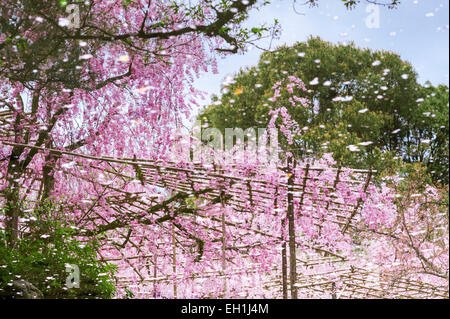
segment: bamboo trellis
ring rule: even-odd
[[[284,207],[292,207],[292,201],[297,200],[302,206],[308,199],[311,203],[313,192],[307,186],[309,180],[317,179],[325,169],[307,164],[303,169],[304,174],[300,183],[295,183],[292,178],[275,185],[251,176],[240,177],[228,175],[220,168],[193,163],[184,167],[170,162],[157,162],[140,159],[103,157],[93,156],[17,143],[1,142],[5,145],[32,148],[62,156],[92,160],[92,168],[104,169],[96,166],[95,162],[115,163],[139,169],[142,173],[142,183],[157,186],[172,192],[194,193],[197,189],[205,189],[214,184],[217,187],[204,194],[209,200],[221,199],[221,203],[243,213],[251,215],[260,212],[265,212],[273,206],[273,195],[284,189],[287,203]],[[295,240],[295,233],[290,232],[290,242],[290,287],[292,297],[296,299],[298,290],[302,297],[306,296],[305,291],[314,291],[319,297],[336,296],[343,298],[381,298],[385,297],[408,298],[423,298],[427,297],[448,298],[448,290],[420,282],[400,280],[381,279],[373,280],[374,273],[355,268],[340,270],[337,279],[328,280],[324,274],[317,274],[306,276],[301,274],[301,266],[313,266],[310,261],[306,263],[298,260],[295,252],[301,244]],[[325,218],[329,221],[338,225],[343,233],[353,227],[362,204],[361,200],[352,204],[339,202],[333,194],[339,182],[349,183],[352,192],[366,192],[375,171],[365,170],[353,170],[346,180],[342,179],[343,168],[329,169],[334,173],[334,178],[327,201],[309,204],[310,209],[324,207],[329,214],[325,217],[317,217],[317,226]],[[142,192],[130,193],[105,184],[104,189],[114,190],[115,194],[106,198],[111,208],[120,212],[134,213],[138,210],[145,210],[159,202],[156,198],[148,198]],[[176,278],[185,280],[182,275],[177,275],[176,266],[176,238],[184,236],[172,228],[174,276],[158,276],[156,269],[158,256],[147,255],[137,255],[131,258],[145,259],[144,266],[154,266],[153,277],[146,277],[137,269],[129,263],[140,278],[140,284],[144,285],[172,281],[175,296],[177,292]],[[226,248],[225,228],[230,227],[245,231],[249,235],[255,235],[283,242],[282,238],[271,234],[269,230],[246,227],[228,220],[223,213],[221,218],[209,217],[217,226],[217,230],[222,231],[223,256]],[[273,275],[269,275],[264,285],[265,289],[271,289],[276,296],[285,298],[288,284],[281,274],[287,271],[273,264]],[[201,273],[193,275],[191,279],[211,276],[224,277],[224,291],[228,290],[225,282],[227,277],[251,271],[253,269],[227,269],[225,256],[222,260],[222,271],[215,273]],[[312,248],[320,255],[333,255],[334,261],[346,261],[344,257],[335,255],[324,247],[317,245]],[[105,172],[130,181],[135,178],[123,172],[112,169]],[[125,287],[131,283],[127,278],[117,278],[118,285]],[[321,257],[315,260],[315,264],[330,263],[330,258]],[[138,238],[133,236],[128,239],[139,251]],[[94,222],[101,221],[100,215],[88,217]],[[119,233],[118,237],[126,239],[126,235]],[[100,257],[105,261],[112,260],[105,257]],[[285,167],[281,169],[290,172]],[[275,214],[281,212],[269,212]]]
[[[370,298],[386,298],[413,299],[436,298],[449,298],[449,294],[448,287],[438,286],[418,281],[367,270],[355,267],[347,267],[340,270],[336,270],[332,274],[328,273],[317,273],[307,276],[299,277],[297,284],[297,288],[306,296],[312,297],[310,293],[314,293],[314,298],[330,298],[334,293],[337,298],[353,299]]]
[[[438,286],[423,282],[380,273],[376,271],[369,271],[351,266],[347,265],[329,272],[316,273],[309,275],[298,274],[295,284],[300,298],[327,299],[427,299],[431,298],[442,299],[449,299],[448,287]],[[188,280],[203,279],[211,277],[223,277],[242,276],[257,271],[257,266],[253,269],[244,268],[231,270],[225,274],[221,272],[204,272],[191,275],[187,278],[178,275],[178,281]],[[266,276],[263,288],[275,298],[282,298],[281,279],[279,266],[273,266],[271,275]],[[141,289],[138,293],[138,297],[143,298],[153,297],[144,289],[145,285],[170,283],[173,279],[168,276],[156,276],[145,279],[141,284]],[[248,297],[254,286],[244,286],[240,292],[240,297]],[[118,284],[125,287],[133,284],[126,278],[119,278]],[[312,264],[297,259],[298,265],[311,268]],[[318,264],[324,264],[332,262],[326,258],[317,259]],[[298,267],[299,272],[304,268]]]

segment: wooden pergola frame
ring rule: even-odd
[[[281,270],[278,264],[272,268],[277,274],[281,274],[279,279],[270,278],[265,287],[280,287],[280,297],[288,298],[288,288],[292,299],[297,299],[299,290],[303,296],[305,290],[314,291],[320,296],[325,296],[331,292],[334,298],[337,282],[341,282],[344,288],[339,296],[346,298],[382,298],[386,296],[394,296],[400,298],[424,298],[431,297],[448,298],[448,289],[414,281],[390,281],[386,279],[376,282],[368,279],[373,273],[352,267],[339,271],[338,280],[323,280],[320,274],[306,276],[298,274],[299,264],[297,250],[301,243],[296,241],[294,200],[299,202],[299,212],[307,199],[311,200],[312,193],[307,186],[308,180],[314,180],[326,169],[308,164],[300,169],[304,173],[299,184],[295,182],[295,171],[290,168],[298,165],[294,162],[281,170],[288,174],[287,181],[274,185],[250,176],[240,177],[227,175],[224,169],[216,165],[209,166],[193,163],[181,167],[175,163],[150,161],[146,159],[102,157],[76,153],[24,144],[2,141],[3,145],[31,148],[61,156],[86,159],[98,162],[121,164],[140,171],[140,182],[175,192],[195,193],[196,190],[210,187],[213,181],[219,186],[203,195],[210,200],[217,200],[223,207],[228,206],[243,213],[252,214],[265,211],[269,207],[283,207],[287,209],[283,224],[287,223],[289,232],[287,244],[283,239],[272,234],[268,231],[246,228],[227,220],[224,209],[221,218],[202,216],[210,219],[218,225],[217,230],[222,232],[222,268],[221,272],[197,274],[191,279],[212,276],[221,276],[226,278],[240,272],[237,270],[227,269],[226,251],[227,247],[226,228],[231,227],[246,231],[248,235],[257,235],[281,242],[282,261]],[[354,204],[344,204],[336,201],[336,196],[332,195],[341,181],[350,184],[353,192],[367,192],[372,177],[377,171],[365,170],[351,170],[355,177],[351,180],[342,179],[342,174],[347,168],[326,168],[334,173],[333,184],[329,189],[330,195],[325,203],[311,204],[311,208],[322,208],[331,213],[326,219],[340,226],[342,234],[353,227],[354,220],[363,203],[361,198]],[[176,279],[158,275],[156,269],[158,256],[137,255],[133,257],[121,255],[139,277],[142,285],[173,281],[174,296],[178,295]],[[106,189],[113,190],[116,194],[108,197],[108,202],[115,211],[133,213],[137,210],[145,210],[157,202],[157,198],[147,199],[142,198],[142,193],[131,193],[106,185],[101,185]],[[316,265],[330,262],[330,258],[323,255],[333,256],[333,260],[350,262],[343,257],[336,255],[325,248],[317,246],[311,248],[319,254],[319,258],[314,261]],[[154,266],[153,277],[145,278],[127,259],[146,259],[145,266]],[[173,273],[176,274],[176,248],[183,236],[173,226],[166,230],[172,233],[172,250]],[[118,236],[131,243],[139,252],[139,238],[117,232]],[[282,191],[287,194],[284,203],[277,202],[272,203],[272,197],[266,194],[276,194]],[[104,172],[129,180],[137,178],[112,169]],[[124,287],[131,282],[125,278],[117,278],[118,287]],[[289,284],[287,278],[287,245],[289,249]],[[94,222],[102,217],[97,214],[90,220]],[[310,261],[299,265],[315,266]],[[111,258],[100,256],[103,261],[108,262]],[[224,279],[224,294],[228,288]],[[103,169],[92,163],[92,168]],[[187,279],[180,276],[174,278]]]

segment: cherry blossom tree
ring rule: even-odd
[[[56,202],[64,220],[76,230],[75,236],[82,239],[96,238],[102,245],[97,251],[101,261],[117,263],[120,269],[119,276],[126,278],[134,288],[145,283],[148,277],[156,279],[151,291],[155,297],[235,297],[244,292],[251,297],[277,297],[264,283],[276,265],[285,264],[288,254],[291,260],[291,279],[295,276],[297,248],[304,253],[318,253],[344,260],[354,253],[355,229],[371,234],[369,242],[386,228],[406,246],[427,272],[443,275],[443,257],[448,243],[443,240],[437,246],[419,245],[411,232],[422,234],[424,224],[416,222],[423,212],[420,203],[397,214],[391,189],[384,183],[372,186],[360,171],[336,167],[330,153],[313,163],[293,161],[290,147],[303,133],[284,105],[277,103],[279,95],[287,95],[291,106],[314,112],[314,105],[302,96],[305,86],[301,79],[289,76],[285,82],[274,84],[270,126],[280,126],[285,154],[275,166],[263,166],[257,162],[243,161],[232,163],[224,161],[231,153],[215,154],[216,163],[169,162],[169,156],[174,139],[172,134],[190,114],[191,108],[202,94],[191,85],[200,72],[216,71],[216,54],[237,53],[261,37],[277,34],[277,26],[243,27],[250,10],[259,5],[256,0],[230,1],[129,1],[96,1],[76,2],[80,18],[76,22],[68,19],[67,1],[16,1],[0,1],[0,107],[11,116],[0,150],[0,164],[2,203],[6,212],[5,226],[9,233],[9,244],[14,246],[22,226],[30,226],[20,220],[29,206],[36,207],[48,199]],[[426,220],[434,216],[431,210],[425,210]],[[163,277],[165,283],[155,284],[157,276]],[[198,277],[199,273],[212,275],[207,279]],[[351,8],[358,1],[344,1]],[[433,190],[427,188],[426,193],[433,199]]]
[[[192,6],[183,2],[129,1],[89,1],[76,3],[79,25],[68,19],[67,1],[6,1],[2,2],[0,48],[1,55],[0,72],[2,79],[0,102],[3,108],[13,113],[14,121],[9,123],[10,141],[72,151],[80,149],[88,153],[127,156],[135,155],[149,158],[166,150],[169,145],[169,134],[189,113],[190,108],[200,93],[192,87],[192,79],[202,71],[216,71],[214,52],[238,52],[246,42],[254,41],[268,28],[264,27],[254,29],[253,36],[240,25],[257,1],[215,3],[202,0]],[[2,181],[9,217],[8,228],[12,230],[12,240],[17,236],[19,189],[28,182],[23,178],[27,168],[43,172],[43,192],[39,200],[47,198],[54,190],[54,166],[59,158],[49,154],[38,160],[37,149],[17,146],[2,148]]]
[[[398,177],[389,178],[389,187],[396,192],[395,196],[396,212],[395,219],[391,226],[369,231],[368,244],[369,259],[380,265],[384,272],[392,274],[399,278],[418,278],[422,281],[433,283],[443,286],[448,286],[449,263],[448,258],[449,253],[448,234],[448,213],[446,199],[446,190],[440,190],[424,182],[417,173],[414,178],[406,181]]]

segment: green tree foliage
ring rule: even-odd
[[[266,127],[270,119],[268,113],[270,109],[268,98],[272,96],[272,87],[275,83],[292,75],[302,79],[309,89],[303,95],[317,106],[317,111],[297,107],[293,108],[288,101],[281,98],[281,103],[304,129],[302,138],[294,141],[298,156],[315,156],[327,152],[333,152],[335,159],[343,165],[384,170],[397,166],[402,158],[406,162],[423,162],[437,181],[449,182],[444,176],[448,170],[448,90],[446,86],[433,87],[429,84],[422,86],[417,81],[417,75],[412,66],[393,52],[357,48],[353,43],[336,45],[317,38],[311,38],[305,42],[297,43],[291,47],[283,46],[272,52],[264,52],[257,66],[243,69],[233,78],[224,82],[221,96],[212,96],[213,104],[206,107],[199,115],[199,119],[207,121],[209,125],[223,131],[228,127]],[[425,147],[428,138],[431,142]]]
[[[32,284],[42,292],[45,298],[112,298],[115,292],[115,286],[112,281],[112,277],[116,269],[115,265],[105,263],[99,260],[97,253],[98,245],[96,240],[83,241],[78,237],[79,229],[71,225],[53,203],[49,202],[35,210],[29,210],[23,220],[25,229],[28,228],[32,231],[23,233],[19,241],[13,247],[6,245],[7,237],[4,229],[0,229],[0,298],[16,298],[15,292],[11,293],[13,282],[19,280],[24,280]],[[79,287],[66,287],[66,281],[71,272],[67,272],[67,264],[76,265],[79,269]]]
[[[404,130],[403,157],[405,161],[409,163],[420,162],[426,165],[428,174],[429,172],[435,181],[442,181],[443,184],[448,184],[449,164],[449,91],[448,86],[440,85],[436,88],[427,82],[424,86],[420,87],[420,97],[418,104],[413,111],[406,115],[409,125],[403,128]]]

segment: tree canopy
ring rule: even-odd
[[[309,99],[314,105],[313,109],[295,107],[289,100],[285,99],[280,103],[287,105],[290,113],[303,129],[302,137],[295,141],[294,147],[300,157],[316,156],[333,151],[334,157],[343,165],[384,170],[394,166],[399,158],[408,163],[420,162],[427,166],[435,181],[448,183],[448,87],[442,85],[435,87],[428,83],[421,85],[417,80],[417,75],[412,66],[395,53],[387,51],[376,51],[358,48],[353,44],[333,44],[317,38],[311,38],[305,42],[297,43],[290,47],[284,46],[274,51],[263,53],[257,66],[249,67],[225,79],[220,96],[213,96],[213,103],[202,110],[197,118],[207,121],[210,126],[223,130],[228,127],[250,128],[266,127],[269,122],[269,95],[273,84],[293,75],[303,80],[308,90],[299,93],[299,97]]]

